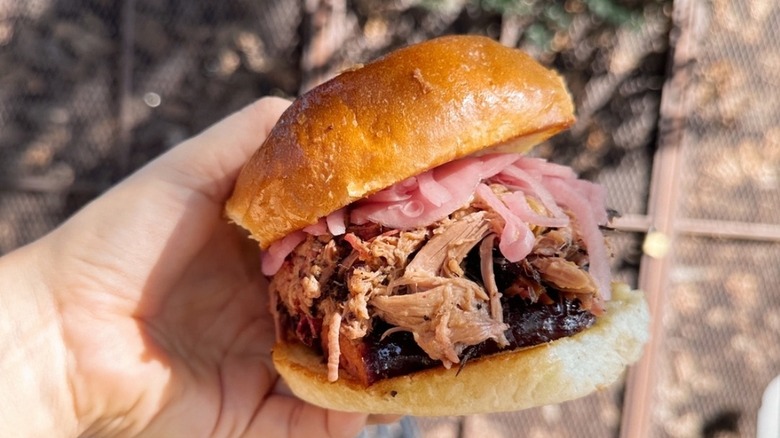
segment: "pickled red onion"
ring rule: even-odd
[[[523,259],[532,251],[535,238],[533,233],[527,225],[513,214],[493,192],[486,184],[479,184],[476,190],[476,194],[492,209],[501,216],[505,223],[499,241],[499,248],[506,259],[512,262],[517,262]]]
[[[603,298],[607,301],[611,296],[609,259],[603,236],[600,231],[597,220],[597,216],[594,212],[594,207],[574,189],[570,182],[554,177],[542,178],[546,186],[559,203],[570,209],[577,224],[578,229],[589,255],[589,272],[595,281]]]
[[[268,249],[261,254],[261,259],[262,273],[267,276],[274,275],[279,269],[288,255],[306,238],[306,233],[302,230],[298,230],[271,244]]]

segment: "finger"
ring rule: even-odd
[[[335,438],[353,438],[365,427],[368,415],[357,413],[348,413],[328,410],[311,405],[296,398],[282,395],[271,395],[253,420],[247,432],[246,436],[270,436],[284,438],[307,438],[312,437]]]
[[[290,101],[275,97],[266,97],[259,100],[226,118],[200,134],[174,148],[151,163],[146,171],[184,188],[202,192],[217,203],[222,203],[228,196],[242,166],[260,146],[286,108],[290,105]]]
[[[294,395],[292,391],[283,379],[281,378],[277,380],[275,385],[271,393],[287,396],[294,397]]]

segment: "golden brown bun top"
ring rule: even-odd
[[[543,67],[526,54],[484,37],[470,36],[448,36],[400,49],[364,66],[347,71],[303,95],[284,113],[266,140],[242,170],[225,210],[229,218],[250,231],[263,249],[293,231],[314,223],[320,218],[361,198],[436,166],[490,147],[510,143],[514,149],[523,151],[574,123],[573,106],[562,79],[554,72]]]

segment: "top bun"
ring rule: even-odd
[[[447,36],[403,48],[372,62],[345,72],[298,98],[281,117],[265,141],[242,170],[225,210],[229,218],[249,231],[263,249],[289,233],[314,223],[321,217],[395,183],[450,161],[493,147],[506,147],[521,153],[571,125],[574,120],[572,102],[561,78],[519,50],[508,48],[488,38],[475,36]]]

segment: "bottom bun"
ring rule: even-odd
[[[626,284],[614,284],[612,298],[607,304],[607,313],[590,328],[573,336],[527,349],[506,352],[471,360],[458,372],[458,365],[448,370],[441,367],[383,380],[366,387],[342,374],[337,382],[328,382],[324,359],[301,344],[280,343],[274,347],[273,359],[277,369],[295,395],[315,405],[336,410],[380,414],[396,414],[424,416],[459,415],[519,410],[542,405],[557,403],[581,397],[610,385],[618,379],[626,366],[638,360],[648,336],[649,312],[642,292],[631,290]]]

